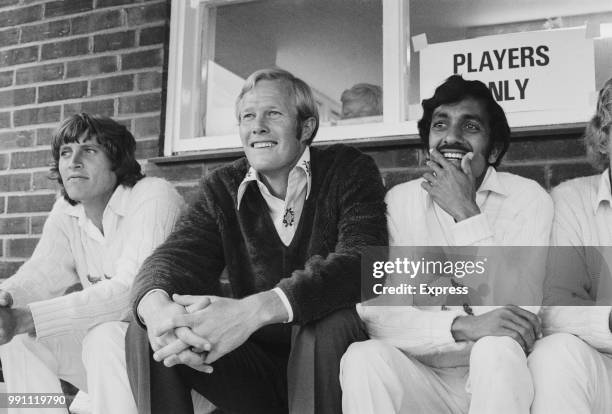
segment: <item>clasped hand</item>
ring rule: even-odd
[[[244,343],[253,332],[259,328],[254,312],[241,300],[211,296],[176,295],[172,296],[173,302],[169,305],[171,312],[163,311],[163,316],[153,326],[149,324],[149,335],[154,354],[154,360],[163,362],[168,367],[178,364],[185,364],[196,370],[208,373],[212,372],[212,363]]]

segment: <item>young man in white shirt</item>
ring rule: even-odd
[[[525,356],[541,332],[537,315],[517,306],[508,305],[481,313],[474,309],[449,306],[406,307],[357,306],[372,340],[353,344],[343,358],[341,369],[344,413],[396,413],[418,412],[453,413],[527,413],[534,394]],[[552,204],[549,196],[536,182],[512,174],[496,172],[496,168],[509,145],[510,130],[504,113],[483,82],[466,80],[456,75],[446,80],[430,99],[423,101],[424,114],[418,125],[421,138],[429,152],[428,171],[419,179],[395,186],[386,196],[390,246],[520,246],[547,245],[552,218]]]
[[[144,177],[135,156],[136,140],[125,127],[108,118],[80,113],[64,121],[52,138],[53,165],[50,176],[60,183],[63,197],[57,200],[46,222],[39,242],[32,256],[15,274],[0,285],[0,354],[8,393],[62,393],[59,377],[90,393],[93,414],[126,413],[136,410],[125,371],[124,339],[130,302],[129,291],[140,264],[171,231],[181,211],[183,200],[169,183],[161,179]],[[48,413],[67,413],[67,408],[44,408]],[[80,283],[84,289],[65,294],[67,289]]]
[[[612,314],[610,269],[612,265],[611,257],[612,235],[612,195],[610,181],[610,155],[612,147],[612,78],[600,90],[596,113],[587,126],[585,136],[587,152],[595,166],[605,170],[599,175],[577,178],[561,184],[553,190],[552,195],[555,207],[548,272],[544,292],[544,306],[541,314],[546,337],[539,341],[529,359],[529,366],[532,372],[536,393],[532,409],[532,414],[557,413],[562,412],[604,414],[612,412]]]

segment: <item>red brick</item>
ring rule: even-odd
[[[87,81],[76,82],[39,87],[38,103],[42,103],[61,100],[80,98],[86,96],[88,87]]]
[[[49,179],[49,171],[41,171],[39,172],[34,172],[33,177],[32,190],[45,190],[43,189],[57,190],[60,188],[56,180]]]
[[[9,164],[9,154],[0,154],[0,170],[5,170],[8,168]],[[1,201],[0,202],[0,213],[2,212],[2,208]]]
[[[585,147],[580,137],[577,135],[571,136],[564,139],[546,139],[542,137],[536,137],[526,141],[514,141],[511,143],[508,151],[504,158],[504,161],[548,160],[564,158],[586,157]]]
[[[10,112],[2,112],[4,113],[0,113],[0,129],[3,128],[9,128],[11,127],[10,116]]]
[[[64,63],[54,63],[45,65],[35,66],[17,70],[16,75],[16,84],[25,84],[57,80],[62,79],[64,74]]]
[[[122,32],[98,35],[94,37],[94,53],[102,52],[110,50],[116,50],[133,47],[135,44],[135,31],[125,31],[127,32]]]
[[[31,226],[30,233],[33,234],[41,234],[44,226],[44,224],[47,218],[46,214],[45,216],[32,216],[31,219]]]
[[[376,163],[379,169],[387,168],[391,168],[395,167],[395,162],[392,151],[388,151],[384,149],[377,149],[375,150],[365,150],[364,152],[372,157]]]
[[[55,21],[47,22],[41,24],[25,26],[21,28],[21,36],[20,43],[26,43],[63,37],[70,34],[70,21],[67,19]]]
[[[55,194],[46,194],[44,195],[32,195],[12,196],[8,196],[7,213],[45,212],[47,212],[51,210],[56,198]]]
[[[42,45],[41,60],[46,60],[74,56],[83,55],[88,53],[89,41],[88,37],[84,37],[66,41],[49,43]]]
[[[50,149],[46,149],[42,150],[23,152],[13,152],[11,156],[11,169],[29,168],[42,167],[50,166],[53,161],[52,155]]]
[[[45,123],[60,122],[61,106],[47,106],[45,107],[34,108],[28,109],[18,110],[14,112],[14,123],[16,127],[27,125],[31,125]]]
[[[116,72],[117,70],[117,58],[114,56],[105,56],[96,58],[69,62],[67,64],[67,77],[77,77],[94,75],[103,73]]]
[[[407,168],[405,169],[397,169],[383,170],[381,174],[383,178],[386,189],[388,190],[399,184],[420,178],[426,170],[425,168]]]
[[[36,94],[36,88],[24,88],[20,89],[16,89],[5,91],[0,92],[0,108],[20,106],[33,103],[35,102]]]
[[[160,26],[142,29],[140,33],[139,41],[139,45],[143,46],[161,43],[164,43],[168,32],[168,27],[164,25],[165,26]]]
[[[0,261],[0,279],[5,279],[13,275],[19,268],[24,262],[22,261]]]
[[[0,88],[3,87],[11,86],[13,83],[13,76],[14,72],[12,71],[7,71],[5,72],[0,72]]]
[[[9,149],[29,147],[33,145],[34,139],[34,135],[33,131],[12,131],[0,133],[0,149]]]
[[[159,111],[161,107],[161,93],[151,93],[147,94],[125,97],[119,99],[119,114],[136,113]]]
[[[38,46],[31,46],[27,47],[8,50],[0,52],[0,66],[10,66],[32,62],[37,61],[38,59]]]
[[[135,0],[98,0],[96,4],[96,8],[100,9],[101,8],[110,7],[120,5],[129,4],[133,4]]]
[[[5,46],[10,46],[19,43],[19,32],[18,28],[10,28],[12,29],[4,30],[0,31],[0,45]]]
[[[88,101],[84,102],[80,102],[69,104],[64,105],[64,116],[67,117],[74,114],[82,112],[87,112],[87,113],[103,115],[111,117],[114,115],[114,99],[105,99],[107,100]]]
[[[199,186],[195,184],[194,185],[182,186],[184,185],[176,186],[176,189],[178,192],[183,198],[187,204],[190,204],[194,202],[197,198],[199,191]]]
[[[128,25],[132,26],[150,23],[157,21],[166,21],[169,14],[168,6],[165,2],[143,6],[139,6],[126,9],[127,13]]]
[[[32,254],[38,242],[39,238],[20,238],[16,239],[7,239],[7,253],[8,257],[29,258]]]
[[[0,234],[6,235],[7,234],[28,234],[28,221],[26,217],[12,217],[10,218],[0,218]]]
[[[93,9],[93,0],[71,0],[67,1],[59,0],[61,1],[50,2],[45,4],[45,9],[44,16],[45,18],[61,16],[67,15],[74,14],[87,11]]]
[[[55,128],[41,128],[36,130],[36,145],[50,145],[51,143],[52,137],[55,131]]]
[[[12,191],[26,191],[30,190],[31,175],[26,173],[27,174],[14,174],[0,175],[0,188],[7,192]]]
[[[6,197],[0,197],[0,214],[6,213],[5,212],[5,205]],[[1,153],[0,155],[2,155]]]
[[[170,181],[178,181],[199,180],[203,175],[203,168],[201,164],[169,164],[159,165],[148,163],[145,167],[145,171],[148,176],[162,177]]]
[[[160,132],[160,117],[158,116],[153,117],[139,118],[135,120],[135,125],[133,133],[135,137],[140,138],[148,137],[159,136]]]
[[[139,90],[151,90],[158,89],[162,87],[162,74],[159,72],[148,72],[144,73],[138,74],[138,82],[137,80]]]
[[[121,13],[118,9],[112,11],[108,11],[90,14],[78,17],[72,19],[72,30],[73,34],[81,34],[94,32],[111,28],[122,26]]]
[[[91,96],[99,95],[114,94],[114,93],[130,91],[134,89],[134,75],[123,75],[100,79],[96,79],[91,81]]]
[[[40,20],[42,16],[42,5],[37,5],[30,7],[9,9],[5,11],[0,12],[0,27],[13,27],[18,26],[22,24]]]
[[[127,54],[122,55],[122,70],[136,69],[150,67],[162,66],[163,62],[163,53],[162,49],[155,49],[151,50],[138,52]]]
[[[18,0],[0,0],[0,7],[5,7],[17,4],[20,1]]]
[[[147,159],[153,157],[159,156],[159,139],[151,139],[149,140],[138,140],[135,153],[137,159]]]
[[[550,165],[550,188],[554,187],[562,182],[573,178],[593,175],[601,173],[587,162],[569,163]]]

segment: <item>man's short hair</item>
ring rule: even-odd
[[[495,100],[489,89],[483,82],[476,80],[465,80],[459,75],[452,75],[441,85],[436,88],[434,95],[429,99],[422,100],[423,114],[422,118],[418,122],[418,126],[419,134],[426,150],[429,148],[429,135],[432,118],[434,110],[441,105],[457,103],[467,98],[472,98],[483,103],[488,114],[491,145],[490,150],[496,147],[499,151],[497,158],[492,165],[496,168],[500,163],[509,146],[510,140],[510,129],[504,111],[501,107]]]
[[[380,86],[367,83],[359,83],[352,86],[350,89],[346,89],[341,96],[341,101],[344,106],[348,102],[355,101],[359,101],[370,105],[373,109],[370,113],[363,116],[368,116],[381,115],[383,111],[382,96],[382,90]]]
[[[64,187],[59,170],[60,149],[62,145],[77,142],[81,136],[86,135],[86,140],[96,139],[110,160],[112,170],[116,173],[118,185],[133,187],[143,176],[140,165],[136,159],[135,154],[136,140],[126,127],[107,117],[80,113],[65,119],[52,136],[51,149],[54,161],[51,169],[50,178],[55,180],[59,183],[63,197],[72,205],[78,204],[69,197]]]
[[[596,168],[605,169],[610,164],[609,141],[610,131],[612,127],[612,78],[609,78],[599,92],[596,110],[594,115],[586,126],[584,137],[585,142],[589,159]]]
[[[296,137],[298,140],[301,135],[303,124],[308,118],[315,118],[315,125],[311,135],[306,142],[307,146],[311,144],[317,132],[319,125],[319,116],[317,104],[311,89],[306,83],[289,72],[281,69],[273,68],[259,70],[253,73],[247,78],[237,99],[236,104],[236,115],[239,120],[239,106],[244,95],[253,89],[257,82],[264,80],[275,80],[282,81],[287,83],[291,92],[297,111],[297,133]]]

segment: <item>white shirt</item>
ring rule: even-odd
[[[57,200],[44,226],[41,238],[32,256],[15,274],[0,285],[0,289],[8,291],[12,295],[15,307],[29,306],[33,316],[37,337],[41,338],[66,334],[79,330],[85,330],[102,322],[125,319],[130,309],[130,287],[141,264],[170,233],[181,211],[183,200],[171,185],[162,179],[146,177],[140,180],[133,188],[118,186],[103,212],[103,234],[86,216],[83,206],[79,204],[72,206],[62,198]],[[62,296],[68,287],[79,282],[85,287],[82,291]]]
[[[421,186],[422,178],[398,185],[391,189],[386,197],[390,246],[546,246],[549,239],[554,207],[549,196],[536,182],[513,174],[496,171],[493,167],[489,167],[476,195],[476,202],[482,213],[456,223],[453,218],[435,203],[432,198]],[[384,340],[420,358],[426,364],[439,367],[465,365],[472,345],[466,342],[455,342],[451,332],[451,326],[455,318],[467,313],[460,307],[448,307],[442,311],[440,307],[358,306],[358,312],[366,324],[370,337]]]
[[[239,210],[243,196],[248,184],[252,181],[256,181],[258,187],[269,209],[269,213],[278,235],[285,246],[289,246],[295,234],[303,209],[305,201],[310,196],[311,182],[310,150],[307,146],[303,153],[293,169],[289,172],[286,198],[282,200],[271,194],[266,186],[260,179],[259,173],[251,166],[237,191],[237,208]],[[286,295],[279,287],[272,289],[280,298],[288,314],[286,323],[293,322],[293,311]]]
[[[589,261],[591,257],[582,246],[612,246],[612,196],[608,169],[600,175],[578,178],[562,183],[551,192],[555,205],[555,212],[551,240],[551,246],[572,246],[576,248],[576,255],[584,260],[576,261],[577,270],[567,269],[553,270],[547,280],[547,286],[567,293],[568,297],[560,303],[576,303],[580,298],[596,300],[595,292],[591,290],[593,273],[589,272],[595,266]],[[545,306],[542,312],[545,333],[567,332],[578,336],[600,351],[612,353],[612,334],[609,328],[609,317],[612,306]],[[558,254],[567,254],[568,250],[559,249]],[[607,263],[609,270],[612,263]]]

